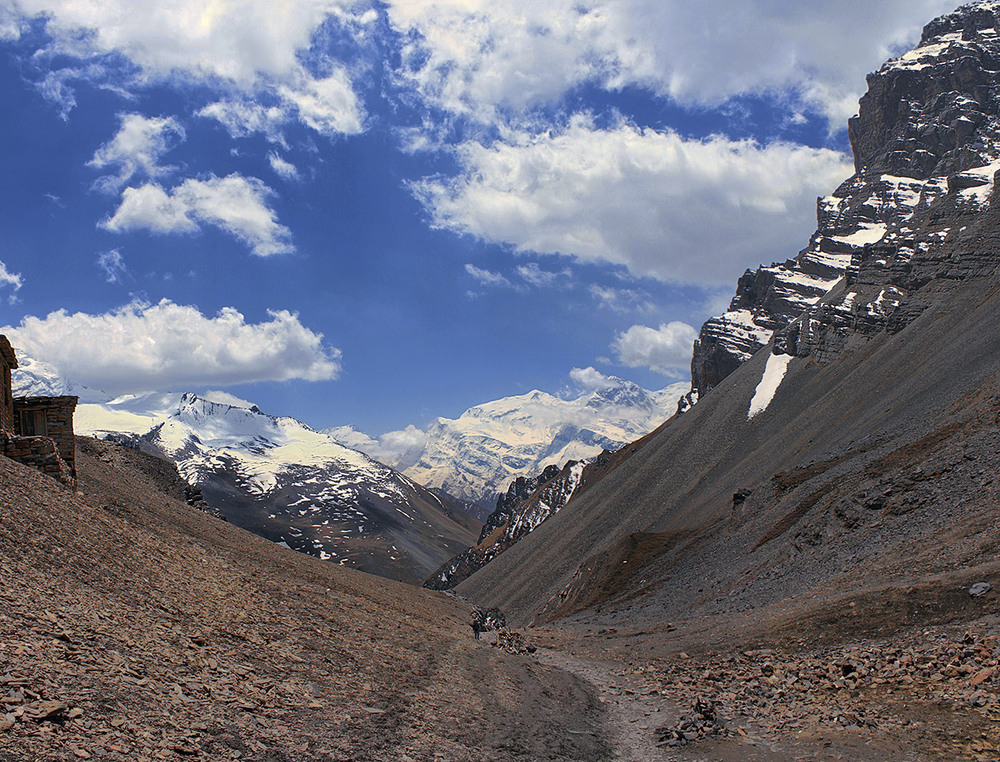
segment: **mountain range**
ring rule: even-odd
[[[446,496],[436,495],[391,469],[292,418],[268,416],[251,403],[220,392],[200,396],[192,394],[155,394],[122,397],[102,403],[80,403],[76,416],[77,433],[114,438],[173,461],[186,481],[199,487],[205,500],[234,524],[280,544],[326,560],[412,583],[419,583],[449,557],[473,542],[480,524]],[[27,362],[30,373],[16,379],[17,389],[56,390],[67,386],[56,379],[46,379],[35,363]]]
[[[330,435],[347,445],[372,454],[421,484],[493,509],[512,481],[519,477],[536,478],[547,466],[563,467],[567,462],[593,459],[604,450],[615,450],[655,429],[676,410],[679,398],[690,390],[689,383],[677,383],[652,392],[636,384],[609,376],[601,387],[568,400],[537,390],[471,407],[456,419],[439,418],[405,450],[387,451],[384,443],[347,427],[329,430]]]
[[[65,380],[45,364],[24,355],[14,378],[16,394],[80,394],[88,400],[76,408],[77,433],[116,438],[171,459],[187,481],[199,487],[205,500],[230,521],[274,541],[327,560],[413,583],[421,583],[447,560],[474,544],[479,525],[474,513],[485,519],[512,479],[549,465],[559,470],[566,463],[596,456],[605,448],[619,448],[665,419],[687,385],[679,384],[654,393],[617,378],[607,378],[601,388],[568,400],[537,391],[473,407],[457,420],[438,419],[417,449],[403,454],[386,466],[359,450],[377,441],[346,427],[322,433],[293,418],[269,416],[252,403],[223,392],[128,395],[113,399]]]

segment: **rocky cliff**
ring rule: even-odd
[[[996,534],[1000,354],[1000,208],[993,184],[1000,158],[1000,31],[1000,2],[978,2],[929,24],[919,45],[874,73],[851,130],[857,173],[820,204],[819,229],[797,259],[744,276],[730,314],[705,326],[694,364],[697,405],[666,423],[617,469],[457,588],[461,594],[506,609],[514,621],[565,619],[597,631],[615,621],[660,637],[663,622],[689,622],[691,633],[730,633],[738,626],[766,641],[776,629],[809,619],[825,628],[859,628],[878,635],[891,622],[951,621],[967,612],[970,584],[997,581]],[[927,603],[913,603],[913,590],[928,591]],[[809,278],[824,289],[801,289]]]
[[[745,273],[727,312],[703,324],[692,360],[692,393],[681,407],[712,389],[768,342],[775,332],[780,333],[779,350],[822,357],[847,345],[845,328],[869,334],[887,327],[895,331],[921,310],[918,304],[905,304],[909,293],[935,277],[955,277],[979,267],[974,261],[942,262],[934,252],[984,207],[992,192],[1000,144],[1000,108],[996,80],[1000,69],[999,2],[972,3],[927,25],[918,46],[868,77],[869,88],[848,128],[857,172],[832,194],[818,201],[818,227],[807,247],[792,259]]]
[[[613,452],[606,450],[589,462],[569,461],[564,467],[550,466],[534,478],[517,477],[498,498],[495,510],[487,518],[477,544],[443,564],[423,585],[429,589],[445,590],[456,586],[527,536],[538,527],[568,505],[575,498],[600,481],[645,444],[650,439],[648,435]]]

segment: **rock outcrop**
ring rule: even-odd
[[[506,492],[498,496],[496,508],[486,521],[477,544],[445,563],[424,583],[424,587],[440,590],[450,589],[484,566],[566,505],[580,484],[585,466],[584,462],[570,461],[565,467],[549,466],[539,476],[531,478],[520,476],[511,482]]]
[[[692,362],[692,392],[680,409],[710,391],[778,333],[778,351],[811,355],[821,360],[846,346],[848,330],[868,334],[884,329],[897,330],[922,310],[919,304],[905,304],[908,294],[935,277],[959,277],[991,265],[965,257],[962,262],[942,262],[938,255],[943,241],[960,233],[965,219],[982,211],[993,190],[994,173],[1000,168],[1000,104],[995,83],[1000,64],[1000,2],[972,3],[927,25],[917,48],[889,62],[868,78],[869,89],[848,128],[857,172],[831,195],[818,200],[818,228],[806,248],[793,259],[744,273],[727,313],[705,322],[695,346]]]

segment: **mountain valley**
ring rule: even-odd
[[[0,762],[188,759],[266,762],[484,760],[763,761],[822,760],[995,760],[1000,758],[1000,321],[1000,0],[978,0],[928,23],[919,44],[868,76],[868,90],[848,128],[856,173],[817,204],[817,230],[796,256],[744,273],[724,313],[705,322],[693,350],[691,383],[652,392],[618,379],[575,400],[535,392],[475,406],[455,420],[440,419],[386,466],[361,451],[384,445],[348,427],[321,432],[225,394],[149,395],[80,406],[79,427],[78,452],[77,490],[0,457],[0,699]],[[79,391],[30,362],[23,389],[64,394]],[[448,495],[494,508],[482,526]],[[191,484],[229,521],[192,507]]]

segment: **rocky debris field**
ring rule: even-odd
[[[284,549],[206,515],[172,494],[176,472],[159,473],[163,463],[109,444],[80,448],[80,495],[16,463],[0,458],[0,746],[2,762],[93,759],[138,762],[185,759],[302,762],[341,760],[447,760],[608,759],[611,750],[599,733],[569,734],[566,717],[573,716],[574,727],[599,727],[600,703],[583,680],[474,640],[467,605],[447,596],[361,574]]]
[[[995,760],[1000,758],[1000,619],[988,617],[970,625],[920,628],[888,638],[821,647],[790,643],[784,648],[677,653],[667,657],[644,658],[644,648],[633,649],[622,661],[606,662],[596,656],[606,650],[591,643],[587,657],[572,657],[560,650],[556,664],[589,680],[599,690],[602,702],[626,702],[618,713],[643,731],[618,753],[623,759],[800,760],[885,760]],[[571,649],[574,644],[556,629],[535,633],[540,642]],[[624,644],[607,642],[607,653],[624,653]],[[647,752],[651,743],[659,747],[656,756]]]

